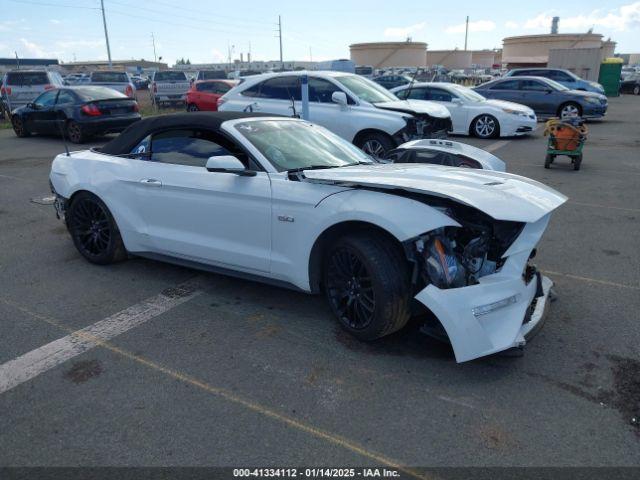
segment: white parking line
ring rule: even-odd
[[[483,149],[488,152],[493,152],[498,149],[501,148],[506,145],[511,141],[509,140],[501,140],[496,142],[495,142],[487,146],[487,147]]]
[[[21,356],[0,365],[0,394],[5,392],[51,369],[64,362],[97,346],[100,341],[106,341],[131,329],[191,299],[201,293],[185,284],[165,291],[91,325],[29,352]]]

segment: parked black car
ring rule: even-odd
[[[412,79],[406,75],[383,75],[372,78],[373,81],[388,89],[390,89],[410,83]]]
[[[621,82],[620,89],[620,93],[630,93],[636,95],[640,95],[640,73],[636,73],[628,77]]]
[[[43,93],[32,102],[13,111],[11,117],[14,131],[18,137],[26,137],[33,133],[59,135],[64,132],[65,137],[74,143],[81,143],[92,135],[119,132],[141,118],[137,102],[121,93],[109,88],[97,86],[67,87],[49,90]]]
[[[597,93],[584,91],[572,90],[550,79],[530,76],[532,77],[505,77],[485,83],[474,88],[475,91],[487,98],[514,102],[528,106],[533,109],[538,116],[546,117],[553,116],[580,116],[584,118],[600,118],[605,115],[608,105],[607,97]]]

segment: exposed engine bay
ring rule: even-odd
[[[440,199],[431,199],[428,203],[459,223],[462,227],[441,227],[404,243],[409,259],[414,262],[413,283],[419,290],[430,284],[442,289],[462,287],[477,284],[479,278],[499,271],[505,260],[502,256],[521,232],[525,224],[521,222],[499,221],[492,218],[476,209]],[[433,205],[434,201],[441,205]]]

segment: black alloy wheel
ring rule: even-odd
[[[18,115],[14,115],[12,118],[12,124],[15,135],[20,138],[29,136],[31,134],[27,130],[24,125],[23,119]]]
[[[360,330],[369,326],[373,319],[376,303],[376,299],[371,277],[366,267],[353,252],[344,247],[334,251],[329,260],[327,275],[327,293],[333,308],[342,323],[355,330]]]
[[[67,135],[68,139],[73,143],[78,144],[83,143],[85,137],[79,124],[72,120],[67,123],[67,129],[66,127]]]
[[[68,211],[67,224],[74,243],[79,252],[90,262],[100,264],[107,264],[126,259],[126,251],[114,220],[106,205],[96,196],[87,192],[82,192],[73,199]]]

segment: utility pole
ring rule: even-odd
[[[107,50],[108,58],[108,62],[110,69],[112,66],[112,62],[110,48],[108,35],[106,19],[104,7],[104,0],[101,0],[101,8],[105,35]]]
[[[284,70],[283,54],[282,43],[282,26],[281,17],[280,14],[278,18],[279,36],[280,57],[281,67],[281,69]]]
[[[155,39],[153,31],[151,34],[153,48],[154,56],[154,62],[157,62],[156,48],[155,43]]]
[[[468,31],[469,21],[469,16],[466,17],[465,32],[465,38],[464,49],[466,52],[467,48]]]
[[[312,49],[310,45],[309,48],[309,55],[311,64],[313,62],[312,55]]]

